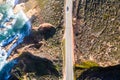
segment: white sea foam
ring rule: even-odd
[[[17,4],[19,0],[6,0],[6,3],[2,4],[0,4],[0,79],[4,80],[8,80],[8,79],[10,75],[8,74],[11,69],[14,65],[15,63],[14,61],[10,63],[6,60],[9,56],[14,48],[20,43],[22,42],[24,37],[30,33],[31,24],[30,23],[28,19],[22,10],[15,14],[13,12],[13,7]],[[18,40],[11,46],[13,47],[9,47],[11,48],[7,51],[3,48],[4,46],[9,44],[11,41],[15,39],[15,37],[18,37]],[[5,76],[1,76],[1,75],[5,74],[7,75]],[[5,67],[6,69],[6,70],[4,69]]]

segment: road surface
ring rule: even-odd
[[[74,50],[73,52],[74,48],[73,43],[73,34],[72,19],[72,4],[73,4],[72,0],[66,0],[65,3],[65,69],[64,80],[74,80],[73,65],[74,61],[73,63],[74,55],[73,57],[74,53],[73,55]]]

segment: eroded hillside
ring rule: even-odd
[[[20,0],[18,4],[15,7],[14,12],[16,12],[21,9],[23,9],[27,16],[30,20],[32,24],[32,29],[30,35],[24,39],[24,42],[16,48],[13,52],[13,55],[8,59],[10,60],[14,58],[18,58],[19,60],[18,64],[13,68],[11,72],[12,76],[11,76],[10,80],[32,80],[30,79],[39,80],[55,80],[62,79],[62,64],[63,60],[62,56],[62,52],[61,47],[62,49],[61,43],[63,35],[63,5],[64,1],[62,0]]]
[[[76,69],[75,73],[77,77],[80,76],[81,72],[83,72],[83,74],[80,80],[92,80],[90,79],[99,80],[113,80],[114,77],[112,76],[116,76],[119,72],[120,56],[120,16],[120,1],[118,0],[76,0],[74,7],[74,16],[73,20],[74,20],[73,26],[74,24],[75,42],[75,57],[77,69]],[[86,72],[80,71],[80,67],[85,69]],[[109,75],[113,74],[111,73],[116,73],[116,75],[112,75],[111,78]],[[114,66],[115,67],[109,67],[107,66]],[[119,78],[118,79],[116,78],[115,80],[118,80]],[[106,68],[105,69],[104,67],[108,67]],[[101,68],[102,66],[103,68],[104,69]],[[118,65],[116,66],[113,65]],[[107,69],[108,71],[105,70]],[[103,70],[103,72],[101,71]],[[94,68],[91,68],[92,67]],[[89,68],[91,69],[88,69]],[[89,70],[86,70],[87,69]]]

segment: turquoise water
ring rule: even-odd
[[[15,14],[13,12],[13,7],[15,7],[15,6],[18,1],[19,0],[7,0],[7,1],[1,4],[0,5],[0,80],[8,80],[8,79],[10,75],[9,73],[12,67],[17,63],[16,60],[13,60],[9,62],[8,63],[6,59],[7,59],[10,55],[15,47],[21,43],[22,43],[23,40],[25,36],[29,35],[31,27],[31,25],[28,19],[22,10],[21,10]],[[8,45],[15,39],[17,38],[16,42],[12,45],[8,51],[7,51],[3,48]]]

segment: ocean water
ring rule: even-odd
[[[23,40],[25,36],[29,35],[31,27],[31,25],[28,18],[26,16],[22,10],[21,10],[15,14],[13,11],[13,9],[18,2],[18,0],[5,0],[7,1],[1,4],[0,5],[0,80],[9,80],[7,79],[11,76],[10,75],[9,73],[12,68],[17,62],[17,60],[13,60],[9,62],[6,61],[8,60],[6,60],[10,55],[15,47],[21,43],[22,43]],[[17,39],[15,43],[13,44],[12,45],[8,50],[7,49],[6,51],[4,47],[10,44],[14,39]]]

